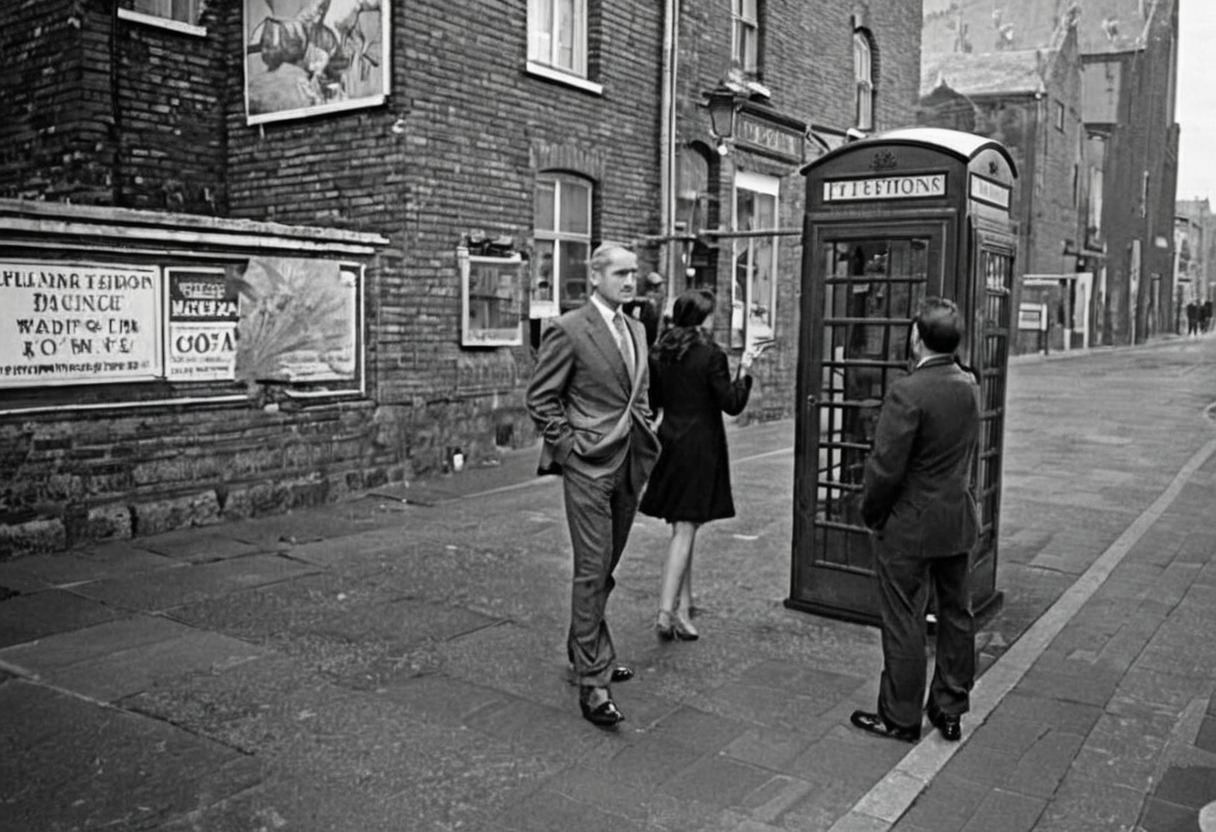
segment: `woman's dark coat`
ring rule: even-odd
[[[735,516],[730,483],[728,451],[722,413],[738,415],[747,404],[752,382],[750,375],[732,381],[726,355],[717,344],[707,341],[692,344],[680,362],[668,363],[651,355],[650,409],[663,411],[659,432],[662,449],[639,508],[642,513],[670,521],[704,522]]]

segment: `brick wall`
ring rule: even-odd
[[[530,348],[469,350],[459,345],[461,303],[455,251],[463,233],[477,230],[491,237],[509,235],[522,246],[530,241],[536,173],[552,167],[575,171],[595,179],[596,238],[628,241],[658,231],[658,67],[661,50],[661,6],[636,0],[602,2],[589,42],[603,96],[525,74],[526,3],[479,3],[476,19],[452,14],[449,3],[433,2],[394,3],[392,92],[387,106],[318,118],[247,126],[243,111],[241,54],[230,49],[228,112],[231,210],[233,216],[374,230],[389,236],[400,253],[378,271],[369,318],[374,390],[384,420],[417,470],[436,470],[447,446],[460,445],[473,464],[493,453],[496,437],[520,446],[535,436],[522,408],[522,392],[531,368]],[[229,11],[229,28],[240,31],[236,11]]]
[[[771,90],[770,105],[780,113],[811,125],[842,131],[854,125],[856,92],[853,57],[854,24],[867,29],[873,43],[876,132],[914,124],[919,84],[920,42],[905,35],[920,28],[923,3],[892,0],[847,4],[821,0],[769,0],[761,4],[760,81]],[[708,115],[702,106],[703,94],[728,76],[731,68],[731,21],[729,4],[684,3],[681,12],[677,106],[679,145],[699,144],[708,150],[713,144]],[[779,238],[776,332],[777,345],[753,366],[757,381],[742,422],[792,416],[796,383],[802,248],[800,234]],[[805,182],[795,163],[780,161],[738,149],[711,168],[720,227],[732,226],[732,190],[736,170],[780,177],[778,226],[800,230],[805,206]],[[709,273],[720,298],[730,298],[731,242],[723,240]],[[729,316],[720,314],[718,342],[727,343]]]
[[[7,69],[0,76],[0,197],[10,197],[104,201],[109,198],[111,170],[106,160],[111,133],[108,124],[108,100],[104,75],[83,62],[83,31],[92,17],[81,0],[12,0],[0,5],[0,44],[6,56]]]

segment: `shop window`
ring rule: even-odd
[[[746,236],[734,239],[733,260],[734,264],[732,286],[731,347],[750,348],[772,341],[775,335],[777,264],[777,236]],[[776,229],[778,225],[779,179],[767,176],[741,172],[736,174],[733,230],[746,232]]]
[[[530,72],[559,80],[584,79],[588,78],[587,35],[588,25],[587,0],[528,0],[528,68]]]
[[[735,67],[747,74],[755,74],[758,70],[759,30],[760,30],[758,5],[760,0],[732,0],[732,61]]]
[[[537,181],[534,209],[534,230],[535,252],[530,314],[534,318],[549,317],[580,305],[588,296],[588,265],[591,243],[593,186],[590,181],[569,175],[555,174],[542,174]]]
[[[873,58],[872,49],[869,37],[862,29],[854,32],[854,64],[856,84],[856,98],[855,117],[856,127],[860,130],[872,130],[874,125],[873,112],[874,103]]]

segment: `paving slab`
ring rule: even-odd
[[[208,598],[217,597],[266,584],[315,573],[318,568],[273,555],[255,555],[212,563],[200,564],[187,569],[169,569],[136,576],[101,580],[77,587],[75,591],[84,596],[114,607],[149,612],[161,612]]]
[[[260,550],[258,545],[234,537],[225,526],[202,529],[186,529],[134,540],[132,544],[140,549],[167,557],[177,561],[196,563],[227,559],[256,553]]]
[[[0,602],[0,648],[34,641],[61,633],[84,628],[97,623],[127,616],[127,612],[64,590],[54,589],[33,594],[12,596]]]
[[[230,748],[156,720],[98,705],[19,680],[0,684],[0,733],[5,747],[21,749],[21,754],[0,754],[0,828],[11,830],[67,829],[147,829],[164,820],[240,792],[257,783],[262,775],[262,763]]]
[[[63,586],[110,578],[139,575],[145,573],[180,566],[178,562],[134,545],[130,540],[70,552],[38,555],[20,558],[16,565],[37,575],[52,584]]]

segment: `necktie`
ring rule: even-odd
[[[629,334],[622,314],[618,310],[613,317],[613,321],[617,334],[617,340],[619,348],[626,365],[629,376],[632,380],[634,373],[634,368],[633,347],[632,340]]]

